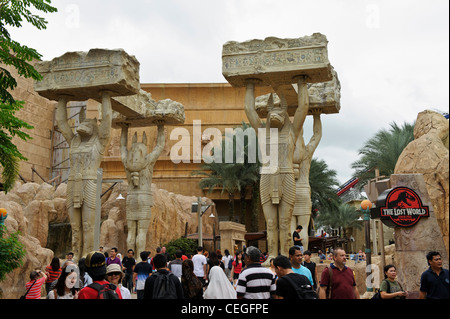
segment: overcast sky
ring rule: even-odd
[[[325,160],[330,168],[337,171],[339,182],[343,183],[352,177],[351,163],[358,159],[358,149],[381,128],[388,128],[390,123],[412,123],[419,112],[428,109],[449,110],[449,0],[327,0],[135,0],[131,1],[105,0],[83,0],[71,1],[52,1],[58,12],[45,16],[49,23],[47,29],[42,31],[27,26],[11,32],[14,39],[39,51],[47,61],[70,51],[87,51],[92,48],[122,48],[140,61],[140,83],[223,83],[221,58],[222,46],[227,41],[242,41],[273,36],[281,38],[296,38],[319,32],[327,36],[329,60],[338,74],[341,84],[341,110],[339,114],[323,115],[323,138],[314,156]],[[312,129],[312,119],[308,118],[305,134]]]

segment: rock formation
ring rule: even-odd
[[[51,261],[54,255],[63,259],[70,249],[71,237],[67,233],[70,229],[69,215],[66,206],[66,184],[60,184],[56,189],[49,184],[25,183],[17,182],[14,188],[6,194],[0,191],[0,207],[6,208],[8,215],[5,224],[8,233],[20,231],[20,241],[24,244],[27,251],[23,266],[8,274],[6,280],[0,283],[0,288],[4,299],[16,299],[25,293],[25,283],[29,281],[29,275],[32,270],[39,269],[43,270]],[[197,232],[197,215],[191,213],[191,206],[198,198],[194,196],[185,196],[168,192],[158,188],[152,183],[152,189],[154,204],[149,228],[146,249],[154,253],[157,246],[167,243],[184,235],[187,223],[187,234]],[[125,200],[116,200],[119,193],[118,187],[114,187],[112,191],[108,191],[102,199],[100,242],[107,252],[111,247],[117,247],[122,255],[126,254],[127,246],[127,225],[125,211]],[[218,221],[214,218],[209,218],[206,213],[203,217],[203,233],[212,234],[213,222],[218,227]],[[126,186],[121,188],[123,196],[127,197]],[[109,188],[110,184],[104,184],[102,194]],[[64,231],[53,232],[53,228],[60,228]],[[210,203],[210,199],[202,198],[204,202]]]
[[[414,141],[410,142],[403,151],[398,160],[395,169],[395,174],[421,173],[424,177],[427,188],[446,247],[448,256],[449,250],[449,121],[440,114],[430,110],[426,110],[418,114],[414,130]]]

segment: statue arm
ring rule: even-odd
[[[315,150],[320,142],[322,135],[322,126],[320,117],[321,111],[319,108],[312,109],[314,121],[313,126],[313,135],[310,140],[308,144],[308,148],[313,148],[311,149]]]
[[[245,97],[245,112],[250,124],[257,133],[257,129],[261,127],[262,122],[259,117],[255,109],[255,98],[254,93],[255,81],[253,80],[247,80],[247,83]]]
[[[152,152],[146,156],[146,161],[154,164],[162,152],[164,148],[165,144],[165,134],[164,125],[162,124],[158,124],[157,127],[157,141],[155,146]]]
[[[122,126],[120,141],[120,147],[121,159],[124,165],[125,165],[128,151],[127,147],[128,141],[128,127],[129,126],[126,125]]]
[[[295,140],[297,141],[299,135],[305,121],[308,112],[309,106],[309,98],[307,86],[306,77],[304,76],[299,76],[297,80],[298,82],[298,106],[296,111],[294,115],[293,126],[294,131],[295,135]]]
[[[106,147],[110,137],[112,122],[112,113],[111,100],[110,93],[106,91],[102,91],[102,100],[101,109],[102,115],[99,127],[99,141],[102,147]]]
[[[70,144],[70,143],[74,136],[74,134],[67,120],[67,98],[63,97],[59,97],[58,103],[56,107],[55,118],[56,121],[59,129],[68,143]]]

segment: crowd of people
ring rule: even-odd
[[[136,299],[360,299],[353,270],[345,265],[347,256],[343,248],[335,248],[332,253],[333,262],[319,275],[316,270],[316,264],[311,261],[311,251],[304,251],[297,244],[289,249],[289,256],[280,255],[270,260],[270,267],[261,266],[266,257],[258,248],[251,246],[232,255],[226,249],[223,257],[220,251],[206,253],[201,246],[191,255],[180,250],[176,251],[173,259],[165,252],[165,247],[157,248],[155,255],[151,257],[151,251],[140,252],[140,262],[136,262],[133,250],[129,249],[126,256],[122,258],[115,247],[106,254],[100,250],[92,252],[75,263],[70,252],[61,267],[60,262],[56,256],[44,271],[33,271],[30,275],[30,280],[26,285],[27,292],[24,299],[41,299],[41,287],[45,284],[47,299],[131,299],[134,293]],[[449,299],[449,271],[442,268],[442,256],[437,252],[430,252],[426,257],[430,268],[421,275],[420,298]],[[396,279],[396,267],[388,264],[384,270],[385,279],[381,282],[379,296],[383,299],[403,299],[408,297],[408,293]]]

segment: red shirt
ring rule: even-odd
[[[83,287],[85,288],[81,289],[78,295],[78,299],[97,299],[98,295],[97,289],[96,291],[95,289],[88,287]],[[93,282],[98,283],[101,285],[107,284],[110,282],[106,281],[95,281]],[[122,298],[119,287],[116,288],[116,293],[118,294],[120,299],[122,299]]]
[[[234,273],[240,274],[240,273],[242,269],[242,262],[239,262],[235,260],[235,261],[232,262],[232,264],[234,267]]]
[[[50,265],[46,267],[46,271],[48,272],[47,280],[46,281],[47,283],[51,283],[58,279],[61,273],[62,269],[60,267],[57,271],[53,271]]]
[[[352,269],[348,267],[344,266],[344,269],[342,271],[333,265],[335,264],[330,264],[332,272],[331,287],[331,299],[355,299],[354,288],[356,284]],[[323,270],[320,282],[320,287],[327,287],[329,283],[329,269],[328,267]]]
[[[36,280],[32,280],[26,283],[26,290],[27,290],[31,287],[26,296],[26,299],[40,299],[41,297],[41,288],[45,281],[45,279],[46,278],[42,277]]]

